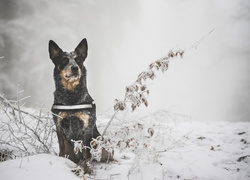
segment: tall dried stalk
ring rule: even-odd
[[[169,60],[178,57],[178,56],[182,58],[184,54],[184,50],[179,50],[175,51],[169,50],[168,55],[161,58],[157,60],[150,64],[148,69],[147,70],[140,73],[134,83],[126,87],[125,95],[124,100],[115,99],[114,110],[115,111],[113,115],[106,126],[102,134],[102,136],[104,136],[108,128],[118,112],[127,109],[128,105],[130,105],[132,111],[136,110],[139,107],[143,104],[147,107],[148,105],[147,97],[149,96],[149,91],[147,83],[147,80],[154,80],[156,77],[156,71],[162,71],[162,74],[163,73],[168,70],[169,64]]]

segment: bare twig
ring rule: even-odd
[[[198,45],[208,36],[213,32],[216,30],[214,29],[210,31],[207,33],[207,34],[197,41],[190,47],[193,48],[197,49]]]
[[[116,110],[115,112],[109,121],[104,130],[102,134],[103,137],[105,135],[108,128],[115,117],[116,115],[119,111],[120,110]]]
[[[47,115],[42,115],[41,109],[38,116],[30,113],[21,109],[20,101],[26,98],[19,99],[19,90],[18,88],[17,101],[11,101],[6,98],[2,95],[0,97],[1,109],[8,118],[9,121],[7,123],[6,121],[0,122],[0,144],[20,151],[23,153],[28,155],[41,152],[48,153],[55,153],[55,150],[52,148],[53,144],[53,140],[55,136],[54,124],[51,117],[48,112]],[[11,112],[7,111],[11,108]],[[46,102],[40,107],[43,108],[43,106]],[[12,114],[12,116],[9,115]]]
[[[19,111],[24,114],[28,115],[36,119],[39,119],[39,116],[31,114],[28,112],[21,109],[20,110],[16,107],[14,107],[16,106],[12,104],[11,101],[10,101],[4,97],[4,96],[0,94],[0,101],[2,98],[3,103],[6,103],[8,107],[10,107],[12,110],[13,115],[15,115],[15,111]]]

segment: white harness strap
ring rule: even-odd
[[[93,107],[92,104],[83,104],[81,105],[70,105],[72,106],[66,105],[54,105],[53,104],[52,109],[59,110],[70,110],[85,109],[92,108]]]

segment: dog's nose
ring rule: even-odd
[[[71,67],[72,71],[73,72],[77,72],[78,70],[78,66],[73,66]]]

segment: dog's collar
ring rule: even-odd
[[[93,108],[94,102],[91,103],[93,104],[87,104],[73,105],[55,105],[55,103],[52,107],[53,110],[73,110],[86,109]]]

